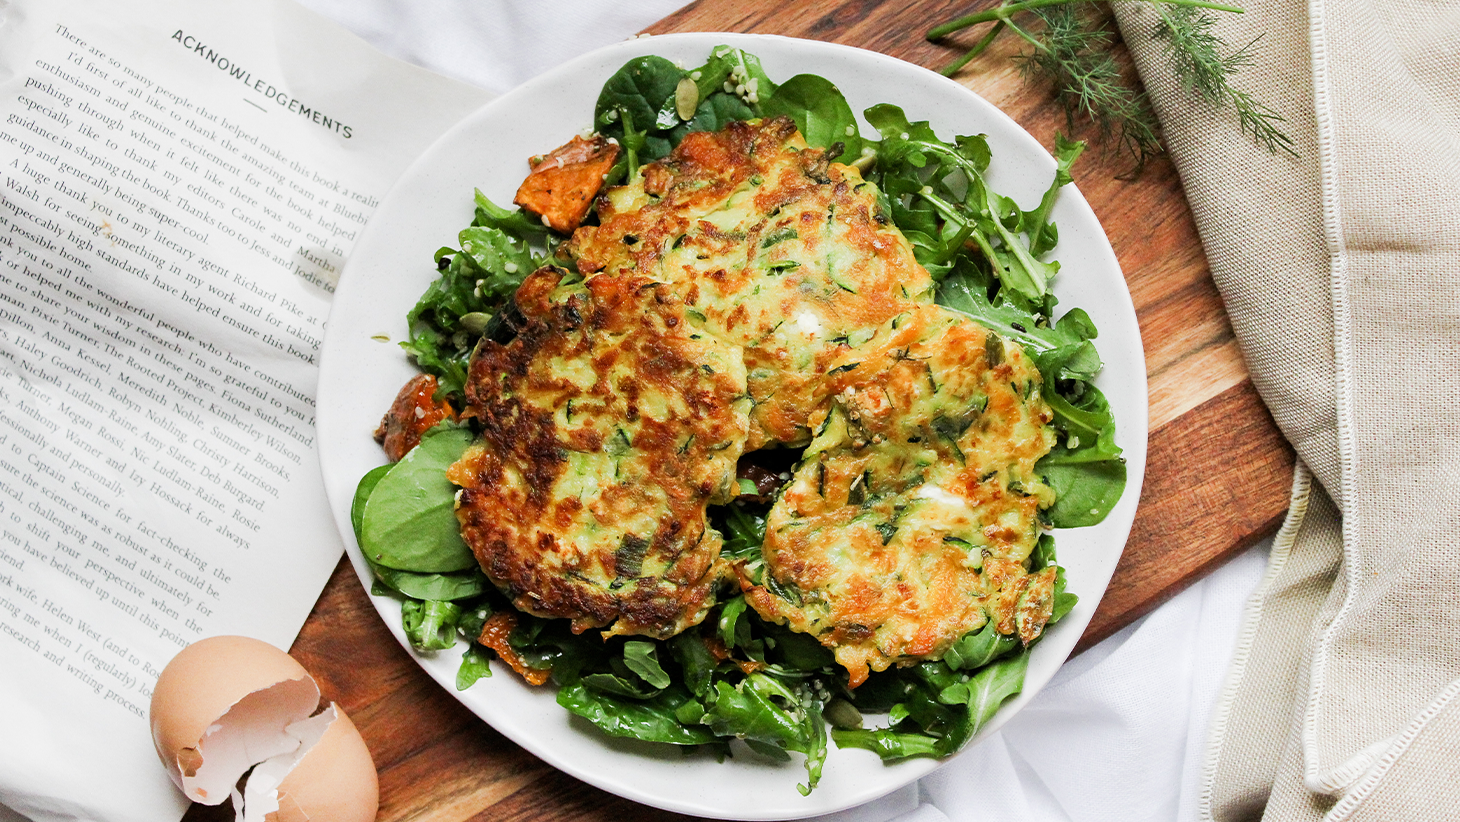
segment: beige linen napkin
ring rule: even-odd
[[[1166,63],[1153,9],[1141,4],[1117,3],[1117,16],[1162,121],[1212,268],[1260,393],[1300,457],[1289,518],[1275,543],[1267,578],[1251,601],[1227,689],[1214,716],[1201,812],[1204,819],[1460,820],[1460,437],[1460,98],[1460,2],[1341,0],[1253,0],[1243,15],[1223,15],[1218,31],[1229,43],[1255,43],[1256,62],[1238,82],[1285,117],[1298,157],[1272,156],[1237,135],[1236,117],[1214,111],[1180,86]]]

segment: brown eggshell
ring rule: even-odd
[[[333,705],[338,714],[320,739],[287,775],[278,787],[279,810],[264,816],[266,822],[374,822],[378,809],[378,777],[372,758],[359,732],[345,713]]]
[[[312,714],[320,696],[317,686],[303,667],[285,652],[265,642],[247,637],[223,636],[203,639],[185,648],[165,667],[154,688],[149,712],[154,745],[172,780],[190,799],[206,804],[221,804],[236,780],[253,763],[244,763],[231,780],[216,774],[206,782],[212,787],[201,787],[197,775],[205,760],[204,738],[235,705],[256,694],[234,714],[296,715],[299,719]],[[215,769],[222,765],[222,751],[208,764]]]

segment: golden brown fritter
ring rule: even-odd
[[[691,133],[664,161],[644,167],[642,177],[599,198],[600,225],[579,228],[567,248],[582,272],[648,277],[671,284],[693,316],[703,317],[703,327],[720,339],[743,347],[753,408],[748,451],[774,442],[804,444],[810,437],[806,421],[824,402],[822,374],[849,339],[878,325],[915,303],[931,303],[932,280],[914,258],[910,245],[880,208],[876,189],[852,167],[829,162],[823,151],[808,148],[789,118],[730,124],[720,132]]]
[[[960,637],[994,619],[998,632],[1032,641],[1050,616],[1055,569],[1029,575],[1023,567],[1040,534],[1037,510],[1053,496],[1034,471],[1035,464],[1054,444],[1040,374],[1025,352],[962,316],[937,306],[917,306],[881,326],[866,341],[843,352],[831,367],[830,405],[816,417],[817,435],[768,515],[763,565],[745,564],[739,569],[748,601],[764,617],[817,637],[849,672],[854,687],[872,671],[939,657]]]
[[[457,510],[464,537],[488,577],[511,597],[518,608],[537,615],[573,619],[576,631],[598,626],[610,633],[668,637],[699,621],[707,610],[721,544],[720,535],[706,525],[706,505],[734,496],[734,474],[747,429],[744,365],[739,350],[700,331],[672,291],[643,277],[594,277],[586,281],[550,268],[531,274],[514,297],[521,317],[517,337],[506,345],[483,339],[471,358],[465,415],[478,419],[484,433],[447,475],[461,490]]]

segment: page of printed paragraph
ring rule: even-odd
[[[313,430],[317,353],[337,274],[361,227],[400,172],[448,127],[487,100],[486,93],[385,57],[340,28],[285,0],[13,0],[0,4],[0,385],[0,703],[0,802],[34,819],[176,820],[186,808],[153,753],[146,715],[154,677],[181,647],[204,636],[246,633],[287,649],[343,551],[322,491]]]

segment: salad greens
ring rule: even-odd
[[[668,640],[573,634],[566,621],[521,614],[478,570],[454,523],[454,488],[443,473],[473,439],[469,426],[446,421],[431,430],[402,461],[375,469],[362,478],[351,513],[356,535],[376,574],[376,592],[401,597],[403,626],[415,648],[429,652],[453,647],[459,634],[469,642],[457,677],[460,689],[490,675],[494,651],[476,642],[491,619],[508,618],[512,666],[552,672],[559,704],[611,735],[730,753],[733,738],[765,757],[805,756],[808,793],[820,777],[830,738],[842,747],[864,747],[889,760],[954,753],[1021,688],[1031,649],[989,624],[957,641],[942,659],[876,673],[852,690],[828,650],[811,637],[761,619],[738,591],[724,591],[702,623]],[[880,139],[864,138],[851,108],[833,83],[811,74],[773,83],[753,55],[722,45],[701,66],[686,70],[659,56],[634,58],[605,83],[594,110],[595,129],[624,148],[608,182],[631,178],[643,164],[663,158],[690,131],[719,129],[732,120],[779,115],[792,117],[809,143],[854,164],[881,190],[881,209],[912,243],[916,258],[938,281],[937,302],[1024,346],[1043,374],[1059,442],[1036,466],[1059,499],[1041,515],[1050,527],[1076,527],[1100,522],[1120,497],[1126,479],[1110,408],[1093,381],[1101,365],[1093,322],[1078,308],[1054,320],[1055,298],[1048,288],[1060,265],[1044,258],[1059,240],[1050,210],[1084,144],[1058,140],[1056,173],[1044,197],[1029,211],[991,189],[984,178],[992,155],[983,136],[938,137],[926,121],[911,122],[896,105],[876,105],[863,113]],[[560,240],[523,211],[500,208],[477,191],[475,220],[459,235],[460,249],[442,248],[435,256],[440,275],[409,313],[410,337],[403,345],[423,370],[439,377],[441,393],[459,403],[471,349],[482,335],[505,342],[514,332],[513,292],[524,276],[549,258]],[[711,510],[711,523],[724,537],[723,553],[759,579],[768,502],[747,479],[744,497]],[[1075,606],[1047,533],[1031,555],[1029,571],[1057,568],[1052,625]],[[868,715],[886,715],[881,727],[863,727]]]

